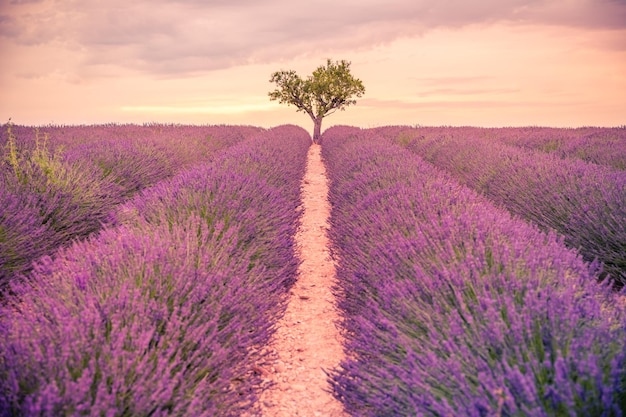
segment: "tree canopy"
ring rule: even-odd
[[[321,132],[321,122],[324,117],[356,103],[355,97],[361,97],[365,91],[362,81],[352,76],[350,69],[350,62],[343,60],[334,62],[328,58],[326,65],[320,66],[304,80],[294,70],[284,71],[278,71],[272,74],[270,81],[277,84],[277,88],[269,94],[270,100],[276,100],[296,107],[298,111],[302,111],[309,115],[314,123],[313,142],[318,143]]]

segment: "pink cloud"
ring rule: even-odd
[[[265,62],[310,54],[320,50],[341,52],[346,50],[365,49],[390,42],[400,37],[420,35],[439,27],[462,27],[467,25],[500,22],[573,26],[585,28],[626,28],[626,3],[622,0],[484,0],[476,1],[456,0],[445,2],[434,0],[321,0],[317,1],[253,0],[170,1],[162,0],[110,0],[105,3],[94,0],[70,0],[8,1],[2,0],[0,14],[0,36],[18,44],[31,45],[55,42],[68,48],[81,50],[85,54],[84,65],[117,65],[148,73],[161,74],[187,74],[210,69],[226,68],[246,62]]]

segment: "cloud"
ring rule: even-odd
[[[520,10],[520,16],[522,21],[531,22],[544,22],[549,24],[594,29],[622,29],[626,28],[626,1],[622,0],[556,0],[539,2],[535,7],[530,7]]]
[[[19,4],[40,3],[44,1],[45,0],[11,0],[10,3],[11,4]]]
[[[466,25],[502,22],[562,25],[589,28],[626,28],[626,2],[622,0],[452,0],[444,2],[435,0],[233,0],[133,0],[111,0],[104,2],[97,0],[0,0],[0,36],[22,45],[54,44],[84,53],[84,66],[115,65],[161,76],[199,73],[250,62],[263,63],[277,60],[364,49],[387,43],[404,36],[416,36],[438,27],[462,27]]]

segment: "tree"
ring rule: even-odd
[[[328,59],[326,65],[318,67],[305,81],[293,70],[287,71],[279,71],[272,74],[270,81],[277,84],[277,88],[269,94],[270,100],[277,100],[281,103],[297,106],[297,111],[302,111],[308,114],[314,123],[313,142],[318,144],[321,133],[321,124],[324,117],[333,113],[337,110],[344,110],[348,106],[356,103],[355,97],[360,97],[366,92],[361,80],[354,78],[350,72],[350,62],[343,60],[335,62]]]

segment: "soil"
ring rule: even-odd
[[[344,356],[341,337],[336,326],[339,318],[331,289],[335,279],[335,266],[330,256],[327,234],[330,206],[327,199],[328,189],[326,173],[321,157],[320,144],[312,144],[308,154],[307,167],[301,190],[303,212],[296,238],[301,264],[297,281],[292,289],[285,314],[277,324],[276,331],[268,347],[270,355],[259,367],[268,387],[260,397],[261,417],[311,416],[340,417],[346,416],[341,403],[333,397],[326,372],[336,367]]]

